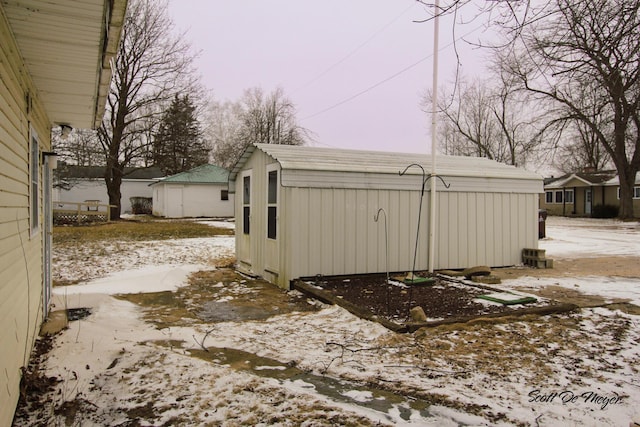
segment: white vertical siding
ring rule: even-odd
[[[224,217],[229,216],[233,216],[233,195],[229,195],[229,200],[225,201],[221,201],[221,190],[226,189],[226,185],[204,184],[192,184],[188,185],[184,185],[183,204],[184,217],[194,217],[217,216]]]
[[[164,186],[158,186],[153,187],[152,206],[152,214],[155,216],[165,216],[165,190]]]
[[[285,238],[290,249],[288,255],[293,259],[288,279],[318,274],[331,275],[383,272],[387,269],[384,241],[384,216],[377,223],[372,219],[380,207],[385,209],[387,217],[390,271],[409,271],[413,265],[419,202],[419,191],[408,191],[289,188],[287,192],[289,206],[286,213],[294,216],[288,224]],[[537,247],[536,223],[536,195],[450,192],[438,194],[435,269],[462,268],[477,265],[501,266],[519,264],[521,257],[521,247]],[[416,269],[423,270],[428,268],[429,194],[425,193],[423,200]]]
[[[537,194],[497,193],[438,193],[439,204],[437,221],[436,258],[436,268],[461,268],[476,265],[505,266],[521,263],[521,249],[525,247],[537,247]]]
[[[385,190],[286,188],[287,200],[287,232],[284,237],[289,248],[287,255],[293,260],[287,279],[316,274],[331,275],[368,273],[387,271],[384,231],[384,215],[381,215],[378,224],[373,219],[379,208],[386,210],[389,246],[389,270],[394,271],[411,269],[413,257],[419,192],[401,192]],[[427,231],[428,215],[424,206],[420,235]],[[423,238],[420,243],[420,254],[427,254],[426,243]]]

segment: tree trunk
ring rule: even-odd
[[[121,212],[121,187],[123,174],[121,169],[116,165],[112,166],[107,166],[108,169],[107,174],[109,177],[105,179],[109,201],[109,204],[114,206],[109,208],[110,210],[110,216],[111,220],[119,220]]]
[[[634,188],[637,171],[630,167],[626,169],[620,169],[619,172],[620,194],[620,201],[619,218],[623,220],[632,219],[634,218],[633,202]]]

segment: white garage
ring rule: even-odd
[[[228,181],[229,171],[216,165],[206,164],[190,170],[167,177],[152,184],[153,192],[153,215],[170,218],[209,217],[232,217],[234,213],[234,207],[233,196],[228,193]]]

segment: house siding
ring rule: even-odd
[[[0,425],[10,425],[19,395],[20,369],[28,364],[29,356],[43,318],[42,296],[43,288],[42,197],[43,190],[41,165],[38,161],[39,193],[33,196],[39,198],[38,231],[32,234],[30,230],[30,209],[29,144],[31,131],[35,131],[38,137],[40,153],[50,150],[50,139],[49,121],[36,94],[37,92],[21,59],[2,7],[0,6],[0,274],[3,279],[0,283],[0,359],[3,363],[0,378]]]
[[[101,178],[83,179],[74,180],[73,186],[68,189],[55,188],[54,193],[54,200],[62,202],[84,202],[88,200],[98,200],[102,204],[108,204],[109,200],[105,181]],[[121,207],[122,213],[131,213],[133,209],[130,198],[133,197],[139,197],[152,198],[153,194],[153,190],[149,185],[157,181],[148,179],[123,179],[121,187]]]

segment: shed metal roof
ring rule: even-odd
[[[248,160],[257,149],[279,162],[281,172],[281,186],[286,187],[387,189],[392,190],[411,190],[420,187],[423,168],[427,177],[431,172],[431,156],[420,154],[336,149],[301,146],[266,144],[255,144],[247,148],[229,175],[229,191],[234,191],[236,178]],[[437,156],[436,174],[445,181],[447,191],[543,193],[543,179],[538,174],[483,158],[477,158],[454,156]],[[411,166],[403,177],[398,174],[412,164],[419,164],[422,168]],[[437,183],[438,188],[445,188],[439,179]]]
[[[232,170],[230,179],[233,179],[244,163],[256,148],[263,151],[278,161],[283,170],[296,170],[346,172],[388,174],[396,175],[410,164],[416,163],[422,166],[428,175],[431,171],[431,156],[422,154],[375,151],[352,150],[271,144],[255,144],[246,150],[242,158]],[[534,180],[542,179],[538,174],[519,168],[484,158],[437,155],[436,173],[445,176],[498,178]],[[419,175],[423,172],[418,168],[411,168],[405,173],[413,175]]]
[[[179,173],[165,178],[151,185],[167,183],[179,183],[202,184],[227,184],[229,175],[229,171],[228,170],[218,166],[209,164],[205,164],[184,172]]]

